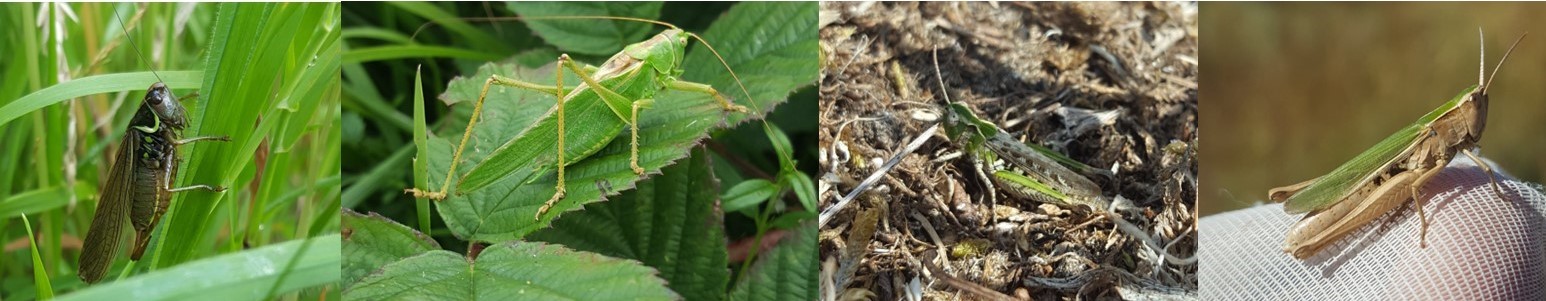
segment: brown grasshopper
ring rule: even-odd
[[[1473,159],[1488,174],[1495,192],[1503,196],[1502,190],[1493,176],[1492,169],[1471,150],[1477,147],[1485,126],[1488,107],[1488,89],[1492,80],[1485,73],[1484,47],[1477,85],[1466,89],[1445,104],[1423,116],[1416,122],[1403,128],[1329,173],[1312,180],[1269,190],[1269,200],[1283,202],[1285,211],[1290,214],[1309,213],[1291,227],[1284,244],[1284,251],[1299,259],[1305,259],[1350,233],[1411,199],[1421,221],[1420,244],[1425,248],[1428,223],[1420,201],[1423,197],[1419,189],[1442,170],[1459,152]],[[1512,51],[1525,36],[1521,36],[1508,50],[1493,71],[1493,77]]]

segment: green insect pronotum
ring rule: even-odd
[[[1274,201],[1282,201],[1286,212],[1292,214],[1309,213],[1290,228],[1283,249],[1294,257],[1303,259],[1317,253],[1325,247],[1409,200],[1420,203],[1414,204],[1421,221],[1420,244],[1425,246],[1428,223],[1420,202],[1423,197],[1418,190],[1448,164],[1458,152],[1472,158],[1491,177],[1491,168],[1473,153],[1485,127],[1488,104],[1488,89],[1492,79],[1485,77],[1485,66],[1481,65],[1478,85],[1462,90],[1460,94],[1327,174],[1311,180],[1270,190],[1268,198]],[[1500,197],[1504,195],[1496,180],[1492,179],[1492,187]],[[1499,68],[1513,49],[1512,45],[1499,62]],[[1518,45],[1523,36],[1513,44]]]
[[[412,195],[438,200],[446,198],[458,164],[479,116],[490,86],[497,85],[533,90],[553,95],[559,99],[556,105],[535,123],[495,150],[458,181],[457,193],[466,193],[482,188],[498,180],[510,177],[523,183],[530,181],[552,169],[557,169],[556,191],[535,214],[538,220],[565,195],[565,167],[588,157],[618,137],[625,126],[629,128],[630,146],[630,166],[634,173],[641,175],[645,172],[638,164],[638,113],[653,103],[656,93],[666,89],[711,95],[726,111],[749,112],[745,107],[732,103],[710,85],[679,80],[683,70],[682,63],[689,38],[697,39],[718,57],[718,53],[698,36],[664,22],[622,17],[595,16],[591,17],[536,17],[524,19],[601,19],[624,20],[659,24],[670,28],[647,40],[629,45],[598,67],[581,66],[564,54],[559,57],[555,85],[545,85],[494,75],[486,80],[464,134],[457,148],[443,185],[438,191],[406,190]],[[564,70],[575,73],[583,83],[574,87],[565,87],[562,81]],[[583,130],[576,131],[566,130],[566,126],[583,125]],[[749,99],[751,94],[741,87]]]

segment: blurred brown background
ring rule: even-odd
[[[1521,180],[1540,183],[1546,167],[1546,106],[1546,12],[1546,3],[1234,3],[1206,2],[1201,6],[1199,180],[1200,214],[1204,215],[1243,208],[1262,201],[1267,189],[1321,176],[1477,82],[1479,44],[1477,27],[1486,32],[1486,67],[1489,75],[1508,46],[1520,35],[1531,31],[1499,73],[1489,92],[1491,99],[1487,127],[1481,141],[1482,155]]]

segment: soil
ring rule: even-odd
[[[973,108],[977,114],[1028,144],[1046,146],[1099,169],[1114,169],[1115,177],[1092,177],[1108,197],[1120,196],[1137,206],[1121,215],[1180,258],[1195,253],[1197,70],[1197,7],[1195,3],[1144,3],[822,2],[821,32],[823,57],[820,98],[822,165],[821,206],[824,212],[940,119],[944,96]],[[837,284],[840,300],[899,300],[915,294],[930,300],[1140,298],[1139,293],[1194,294],[1197,264],[1158,260],[1140,240],[1117,230],[1114,223],[1085,207],[1060,207],[1023,199],[989,188],[968,157],[940,131],[917,149],[909,153],[876,184],[842,209],[822,229],[823,291]],[[937,50],[939,77],[931,53]]]

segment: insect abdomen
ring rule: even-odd
[[[175,160],[175,158],[169,158],[171,145],[171,141],[160,133],[143,134],[141,140],[134,146],[139,149],[137,161],[132,172],[132,204],[130,214],[132,223],[137,231],[144,232],[153,227],[152,222],[160,195],[162,183],[158,181],[167,177],[163,175],[166,160]]]

